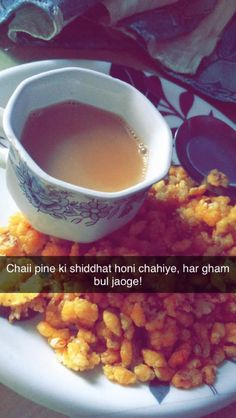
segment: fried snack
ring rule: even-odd
[[[1,293],[0,296],[0,305],[6,307],[13,307],[25,304],[30,302],[36,298],[37,298],[38,294],[36,293],[22,293],[18,294],[12,293]]]
[[[215,381],[218,365],[228,358],[236,356],[236,294],[206,294],[130,293],[126,294],[98,293],[91,294],[81,293],[67,293],[39,294],[35,293],[31,300],[24,299],[24,295],[0,294],[0,305],[11,306],[11,319],[23,316],[31,309],[44,312],[44,319],[38,325],[38,330],[54,350],[60,362],[67,367],[77,372],[93,368],[102,363],[104,374],[112,381],[125,385],[149,381],[155,378],[163,382],[169,382],[179,388],[188,389],[205,383],[210,385]],[[236,206],[226,196],[209,196],[206,184],[198,185],[190,179],[182,167],[171,167],[168,179],[160,181],[151,188],[143,205],[136,217],[128,226],[93,244],[79,244],[47,236],[34,230],[26,219],[21,214],[13,215],[8,226],[0,231],[0,255],[47,256],[108,255],[222,255],[236,256]]]
[[[204,383],[210,384],[214,383],[218,365],[226,359],[236,355],[236,294],[153,294],[131,293],[127,295],[106,293],[108,294],[68,294],[52,296],[45,310],[45,319],[37,325],[38,331],[47,339],[49,344],[54,350],[60,362],[67,367],[77,372],[93,368],[100,363],[107,378],[125,386],[139,382],[150,381],[156,377],[163,382],[170,382],[178,388],[188,389]]]

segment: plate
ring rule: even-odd
[[[15,323],[11,326],[6,319],[0,317],[0,332],[1,336],[0,351],[0,381],[21,395],[38,403],[69,416],[78,417],[143,417],[186,417],[196,418],[219,409],[235,400],[236,384],[236,365],[232,362],[226,362],[219,369],[217,381],[214,386],[203,386],[194,390],[184,391],[165,385],[156,386],[140,385],[133,387],[123,387],[108,381],[99,370],[77,374],[65,368],[59,364],[53,352],[45,341],[37,332],[35,328],[38,319]],[[207,103],[195,95],[176,85],[166,80],[153,75],[139,72],[131,69],[102,62],[69,60],[52,60],[31,63],[22,65],[0,72],[0,107],[5,106],[11,93],[20,82],[27,77],[47,70],[69,66],[79,66],[107,73],[127,81],[141,90],[158,108],[166,118],[171,128],[173,133],[186,118],[200,114],[211,114],[234,127],[234,123]],[[0,170],[0,190],[1,194],[0,217],[0,225],[6,224],[9,216],[18,209],[9,195],[6,187],[4,170]],[[173,157],[173,163],[179,163],[174,152]]]

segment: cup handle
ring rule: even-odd
[[[7,160],[9,151],[8,149],[0,145],[0,167],[5,169],[6,167]],[[2,122],[3,114],[4,109],[0,107],[0,137],[6,139],[5,134],[3,130]]]

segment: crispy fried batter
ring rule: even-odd
[[[105,374],[110,380],[126,385],[148,381],[156,377],[161,381],[170,382],[176,387],[188,389],[204,383],[212,384],[216,376],[216,366],[226,359],[236,355],[236,294],[159,294],[131,293],[123,295],[119,294],[52,294],[46,295],[22,294],[0,294],[0,305],[12,307],[12,316],[19,317],[27,313],[28,308],[44,311],[44,320],[38,324],[38,330],[55,351],[59,361],[67,367],[77,371],[81,371],[93,368],[102,362]],[[236,208],[226,196],[208,196],[206,184],[198,186],[181,167],[171,167],[168,180],[163,180],[152,187],[145,202],[135,219],[126,227],[91,245],[78,244],[46,236],[35,231],[21,214],[16,215],[10,220],[9,227],[2,230],[0,236],[0,255],[7,255],[143,255],[236,255]],[[222,180],[225,184],[225,178],[219,177],[214,171],[208,180],[217,185]]]

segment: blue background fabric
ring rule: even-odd
[[[65,24],[73,18],[80,15],[99,0],[0,0],[0,22],[4,21],[21,6],[28,4],[33,4],[45,10],[51,15],[53,16],[53,9],[59,9],[62,13],[64,20]]]
[[[17,32],[14,40],[22,44],[46,45],[53,47],[58,46],[67,48],[90,49],[129,50],[138,45],[147,51],[147,44],[151,38],[160,41],[167,41],[184,34],[191,33],[205,16],[210,13],[215,6],[217,0],[181,0],[171,5],[137,14],[117,22],[114,26],[105,24],[107,13],[105,7],[97,0],[18,0],[14,1],[8,0],[0,0],[0,23],[6,20],[10,23],[17,9],[23,5],[32,4],[44,10],[57,26],[56,34],[49,40],[34,38],[26,33]],[[236,102],[236,12],[224,30],[221,38],[212,54],[204,58],[194,75],[185,74],[180,72],[176,72],[166,67],[156,60],[157,67],[172,78],[190,86],[207,96],[226,102]]]
[[[94,5],[98,0],[32,0],[0,0],[0,23],[1,23],[12,17],[21,7],[31,5],[35,6],[35,13],[41,9],[46,12],[48,16],[57,26],[57,33],[60,33],[63,27],[67,25],[71,21],[82,14],[90,7]]]

